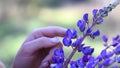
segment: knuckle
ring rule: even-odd
[[[56,43],[49,38],[45,37],[41,37],[40,40],[41,43],[43,44],[50,45],[54,45]]]

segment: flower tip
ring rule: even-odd
[[[107,42],[108,41],[108,37],[105,35],[103,35],[102,38],[104,42]]]
[[[95,30],[97,31],[93,32],[93,36],[95,37],[100,35],[100,31],[99,30]]]
[[[87,24],[88,22],[88,13],[85,13],[83,16],[83,18]]]
[[[96,15],[98,10],[99,9],[93,9],[93,15]]]
[[[114,3],[113,3],[116,7],[119,3],[120,5],[120,0],[114,0]]]

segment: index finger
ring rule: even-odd
[[[48,26],[50,27],[39,28],[33,31],[28,37],[25,42],[31,41],[38,38],[45,36],[46,37],[54,37],[58,36],[62,37],[66,35],[66,29],[62,27],[54,26]]]

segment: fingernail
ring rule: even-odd
[[[51,63],[50,68],[54,68],[57,64],[52,64]]]
[[[52,39],[51,38],[52,42],[59,43],[60,41],[58,37],[53,38]]]
[[[49,64],[47,62],[43,62],[45,63],[42,63],[41,68],[46,68]]]

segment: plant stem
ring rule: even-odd
[[[75,47],[69,56],[64,63],[64,64],[63,68],[68,68],[68,65],[71,59],[77,50],[77,46],[76,49]]]
[[[71,53],[66,60],[63,65],[63,68],[68,68],[68,65],[71,60],[73,56],[76,52],[78,49],[78,47],[75,47],[72,51]],[[87,34],[86,32],[83,36],[81,43],[80,41],[80,46],[85,38],[86,38]],[[90,28],[91,28],[96,25],[95,24],[94,22],[93,22]]]
[[[78,47],[75,47],[73,50],[64,63],[63,68],[68,68],[68,65],[71,59],[78,49]],[[88,34],[84,34],[82,41],[80,44],[81,45],[83,41],[87,35]]]

